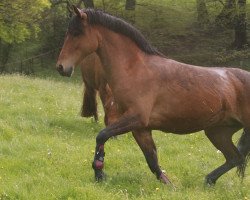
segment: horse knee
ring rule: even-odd
[[[97,136],[96,139],[96,143],[99,144],[103,144],[108,140],[107,133],[105,130],[106,129],[102,130],[101,130]]]

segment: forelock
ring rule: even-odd
[[[84,34],[84,28],[82,23],[82,19],[78,16],[77,17],[76,15],[72,17],[69,23],[68,28],[68,33],[74,36],[78,36],[79,35]]]

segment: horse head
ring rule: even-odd
[[[88,55],[95,51],[98,47],[98,38],[96,32],[92,29],[90,24],[88,22],[88,17],[86,13],[75,6],[73,6],[74,11],[75,15],[71,18],[65,38],[64,43],[57,62],[56,67],[58,71],[61,75],[70,77],[73,72],[75,67]]]

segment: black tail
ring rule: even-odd
[[[239,151],[243,157],[244,158],[244,162],[240,165],[237,168],[237,174],[243,179],[245,175],[245,171],[247,164],[250,159],[250,136],[249,131],[248,133],[245,129],[241,136],[237,145],[237,147]]]
[[[83,102],[81,110],[81,116],[84,117],[94,117],[95,121],[98,121],[97,106],[96,94],[97,92],[94,88],[88,87],[85,85],[84,95],[83,98]]]
[[[243,163],[237,167],[237,173],[238,175],[242,180],[245,176],[245,172],[247,165],[248,162],[250,157],[250,156],[249,152],[248,154],[245,158]]]

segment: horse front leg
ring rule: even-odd
[[[164,183],[166,184],[170,184],[171,183],[167,176],[163,173],[159,166],[158,161],[157,150],[153,139],[152,136],[151,130],[135,130],[137,131],[133,131],[132,133],[137,143],[141,149],[144,155],[148,165],[152,173],[156,175],[157,179],[158,179]]]
[[[138,116],[128,116],[124,117],[123,117],[120,119],[115,123],[107,127],[100,131],[96,138],[96,147],[95,151],[94,160],[92,164],[92,168],[94,169],[96,182],[97,181],[99,181],[103,180],[104,176],[103,170],[104,164],[104,155],[105,157],[104,148],[105,142],[110,138],[118,135],[126,133],[134,129],[140,128],[141,124]]]

